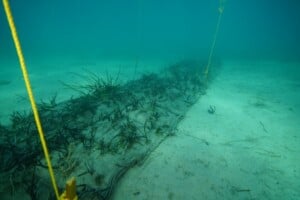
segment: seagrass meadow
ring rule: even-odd
[[[51,151],[53,166],[60,188],[63,189],[65,182],[72,176],[77,177],[77,191],[79,199],[110,199],[116,186],[127,171],[137,165],[141,165],[146,158],[166,139],[175,135],[178,123],[183,119],[187,111],[205,92],[208,82],[204,79],[202,74],[204,65],[195,61],[183,61],[165,68],[159,73],[146,73],[139,78],[122,84],[118,83],[118,73],[115,78],[109,75],[102,77],[88,71],[82,78],[87,79],[88,85],[70,85],[64,82],[64,85],[80,93],[78,97],[61,102],[56,102],[55,96],[47,102],[41,102],[38,107],[49,150]],[[1,167],[1,174],[10,182],[2,183],[9,193],[25,193],[32,199],[46,199],[53,195],[51,184],[48,179],[46,162],[40,149],[40,143],[37,137],[37,131],[31,112],[13,112],[10,117],[11,126],[1,125],[1,141],[0,146],[2,158]]]
[[[133,0],[129,1],[119,0],[69,0],[33,1],[2,0],[0,7],[0,200],[7,200],[154,200],[271,200],[300,200],[300,123],[300,0],[285,1],[275,0],[253,1],[215,0],[205,1],[183,0]]]

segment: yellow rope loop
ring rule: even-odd
[[[30,101],[34,116],[35,121],[38,131],[40,139],[44,153],[45,159],[46,159],[51,180],[55,193],[56,197],[58,200],[60,199],[58,190],[53,170],[51,163],[49,154],[41,124],[37,108],[34,98],[29,79],[21,47],[17,34],[16,28],[13,19],[11,11],[8,0],[3,0],[3,4],[8,21],[9,25],[17,53],[24,79],[27,91]]]

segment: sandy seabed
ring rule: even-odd
[[[189,110],[184,119],[179,125],[177,134],[164,141],[149,157],[142,165],[130,169],[120,182],[112,199],[210,199],[300,199],[300,160],[299,156],[300,150],[300,69],[300,64],[270,61],[250,62],[225,61],[214,79],[209,86],[206,94]],[[1,108],[1,122],[8,121],[10,113],[15,110],[26,108],[26,96],[21,75],[16,76],[11,72],[7,72],[0,86],[2,99]],[[46,73],[42,71],[31,74],[34,88],[39,99],[44,99],[58,92],[58,98],[69,98],[72,93],[63,89],[59,81],[76,82],[78,77],[70,76],[71,70],[59,70]],[[140,67],[136,73],[132,63],[124,65],[121,72],[124,81],[134,78],[134,73],[140,74],[144,72]],[[77,67],[93,71],[99,69],[97,64]],[[115,64],[115,68],[108,68],[117,74],[120,66]],[[207,111],[212,106],[217,110],[212,114]],[[158,71],[148,66],[144,71]],[[107,62],[107,66],[112,64]]]

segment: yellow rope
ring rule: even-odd
[[[26,67],[24,58],[22,52],[20,43],[17,34],[16,27],[15,27],[13,19],[8,0],[3,0],[3,3],[6,14],[11,31],[11,32],[15,46],[19,60],[21,68],[25,82],[26,87],[29,97],[34,116],[35,121],[38,131],[40,139],[44,153],[47,163],[49,172],[56,197],[59,200],[59,194],[55,178],[48,151],[41,124],[38,112],[34,98],[29,79]]]
[[[215,47],[217,36],[218,34],[221,21],[223,12],[224,10],[224,1],[220,0],[220,5],[218,9],[219,13],[219,15],[216,28],[213,41],[210,51],[209,57],[208,59],[208,63],[205,70],[204,75],[205,75],[205,79],[207,79],[208,73],[210,68],[212,57]]]

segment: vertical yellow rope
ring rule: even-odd
[[[217,37],[219,30],[220,25],[222,17],[222,16],[224,9],[223,1],[221,0],[220,1],[220,5],[218,9],[219,13],[217,24],[214,36],[212,45],[210,51],[207,65],[204,73],[205,77],[206,80],[209,72],[209,71],[211,63],[212,57],[215,47]]]
[[[3,3],[6,14],[11,31],[11,32],[15,46],[19,60],[21,68],[25,82],[26,87],[29,97],[34,116],[35,121],[38,131],[43,150],[44,152],[45,158],[47,162],[48,168],[52,183],[55,193],[57,199],[59,200],[59,194],[53,170],[51,163],[49,154],[41,124],[38,112],[34,98],[29,79],[26,67],[24,58],[22,52],[20,43],[17,34],[9,4],[8,0],[3,0]]]

